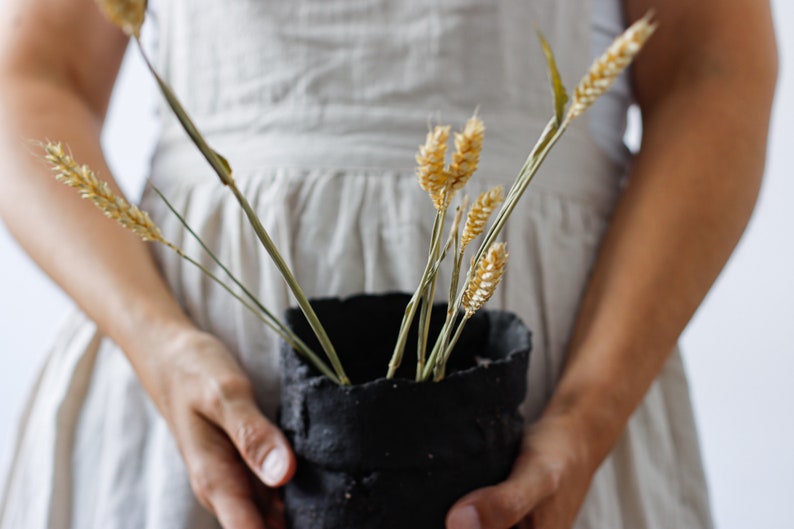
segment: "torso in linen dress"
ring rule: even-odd
[[[551,42],[569,87],[581,76],[590,61],[591,21],[589,0],[290,0],[166,0],[159,7],[158,64],[214,146],[231,160],[237,179],[309,295],[322,296],[414,289],[422,269],[433,216],[431,202],[416,184],[412,160],[432,115],[460,127],[477,106],[488,128],[481,165],[469,194],[511,181],[552,110],[544,63],[533,30],[541,27]],[[100,336],[91,322],[78,314],[64,330],[41,375],[28,406],[0,514],[0,528],[148,529],[217,528],[216,522],[195,502],[174,442],[118,347]],[[558,379],[580,296],[619,191],[625,164],[592,138],[596,128],[583,120],[569,131],[510,220],[503,236],[511,253],[509,270],[491,305],[518,311],[535,333],[526,410],[529,421],[538,415]],[[595,477],[576,529],[704,529],[711,523],[685,378],[676,352],[629,423],[627,431]],[[288,292],[230,196],[219,184],[173,121],[167,118],[152,166],[152,178],[204,239],[276,313],[289,303]],[[221,337],[238,356],[256,384],[261,407],[272,416],[276,407],[278,369],[274,338],[237,303],[172,254],[158,247],[155,254],[172,289],[196,323]],[[150,191],[141,200],[168,238],[196,256],[202,253]],[[604,115],[600,127],[619,140],[622,115],[612,122]]]

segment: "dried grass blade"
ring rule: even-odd
[[[565,108],[568,102],[569,98],[558,68],[554,54],[548,42],[542,33],[538,30],[537,34],[544,54],[547,62],[550,81],[553,97],[555,114],[555,118],[558,125],[561,124],[565,114]]]

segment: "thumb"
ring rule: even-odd
[[[556,490],[559,480],[555,473],[537,468],[530,464],[529,458],[520,457],[510,477],[503,483],[474,491],[457,502],[450,510],[446,519],[446,529],[508,529],[516,525],[523,519],[543,500]]]
[[[247,466],[269,487],[278,487],[289,481],[295,472],[296,462],[292,449],[283,433],[261,413],[255,402],[252,391],[243,389],[233,392],[227,392],[226,397],[218,408],[218,423],[229,437]]]

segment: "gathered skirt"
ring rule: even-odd
[[[78,529],[216,529],[218,524],[194,499],[181,457],[166,425],[141,386],[124,353],[84,315],[77,311],[64,327],[33,390],[21,422],[18,443],[0,506],[0,529]],[[429,198],[418,186],[412,168],[272,167],[253,163],[238,170],[237,180],[309,297],[415,290],[422,272],[435,213]],[[566,184],[565,175],[534,183],[502,233],[510,255],[506,277],[488,306],[516,311],[534,333],[525,415],[528,421],[539,416],[561,372],[578,305],[616,196]],[[687,385],[679,353],[674,353],[629,423],[619,443],[597,473],[577,523],[576,529],[709,528],[711,521]],[[232,197],[204,167],[167,154],[155,159],[152,179],[200,236],[267,307],[277,314],[292,303],[290,293]],[[233,298],[164,246],[151,247],[174,295],[198,326],[220,337],[237,357],[253,381],[261,408],[272,419],[278,406],[278,339]],[[146,188],[141,203],[169,239],[211,269],[218,270],[150,188]],[[474,178],[468,191],[472,197],[497,184],[510,184],[509,178],[489,176]],[[449,284],[449,269],[443,268],[439,285]]]

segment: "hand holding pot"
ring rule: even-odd
[[[507,480],[500,484],[475,491],[462,498],[450,511],[446,523],[448,529],[508,529],[517,526],[521,529],[568,529],[572,527],[598,465],[592,460],[585,437],[577,434],[575,420],[567,415],[545,417],[526,429],[521,451]]]
[[[281,504],[270,488],[282,485],[290,479],[295,469],[295,460],[288,443],[280,431],[261,414],[255,402],[250,382],[231,354],[216,338],[204,333],[194,332],[173,340],[170,349],[163,357],[167,364],[156,369],[162,375],[151,392],[171,428],[187,467],[192,487],[199,501],[217,517],[224,529],[281,529],[284,525]]]

